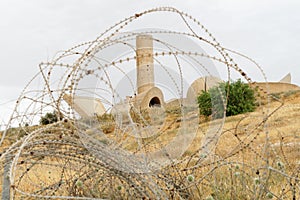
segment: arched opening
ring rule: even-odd
[[[149,107],[161,107],[161,103],[159,98],[158,97],[154,97],[150,100],[149,105]]]

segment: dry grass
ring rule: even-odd
[[[208,157],[202,157],[199,147],[211,123],[219,123],[220,119],[209,123],[205,118],[196,118],[192,116],[196,113],[191,112],[189,122],[200,121],[197,133],[192,143],[176,165],[164,168],[162,176],[174,176],[172,180],[185,187],[186,199],[266,199],[270,198],[277,199],[291,199],[299,196],[300,135],[300,91],[289,95],[283,93],[280,100],[284,102],[283,106],[279,101],[272,101],[268,107],[259,107],[255,112],[226,118],[224,127],[213,154]],[[99,168],[100,162],[81,147],[76,150],[74,145],[62,143],[54,148],[50,141],[65,140],[72,136],[67,133],[63,136],[57,133],[48,133],[48,139],[43,139],[46,143],[37,145],[37,140],[33,141],[23,152],[18,161],[14,177],[16,181],[14,187],[26,193],[35,194],[82,196],[118,198],[129,198],[133,191],[125,180],[113,174],[117,172]],[[170,112],[160,130],[159,134],[142,140],[146,150],[150,152],[165,146],[170,140],[176,137],[177,131],[181,124],[180,115],[175,112]],[[134,153],[139,153],[139,146],[136,141],[125,132],[119,145]],[[164,190],[169,187],[158,174],[155,178],[159,187]],[[271,114],[275,109],[279,109],[269,117],[266,124],[261,124],[263,117],[262,113],[268,110]],[[10,146],[16,139],[14,133],[11,140],[5,140],[1,147],[1,151]],[[172,193],[172,187],[164,192],[171,198],[177,199],[179,194]],[[141,187],[145,184],[133,176],[133,182]],[[26,198],[26,195],[22,195],[15,193],[16,199]],[[117,139],[117,135],[107,135],[109,139]],[[186,179],[189,175],[193,177],[192,182]],[[66,130],[72,132],[69,125]],[[150,177],[144,175],[145,180]],[[48,147],[49,155],[46,154]],[[37,155],[39,151],[42,156]],[[147,191],[151,189],[143,188]]]

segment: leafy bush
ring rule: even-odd
[[[211,97],[210,93],[206,91],[202,91],[202,92],[198,97],[198,102],[200,111],[200,115],[201,114],[205,116],[210,116],[212,114],[212,110]]]
[[[216,118],[221,118],[223,115],[226,107],[226,116],[231,116],[248,112],[253,112],[256,106],[255,92],[248,84],[244,83],[239,79],[235,82],[230,83],[221,83],[217,86],[212,88],[207,91],[203,91],[198,97],[197,99],[201,115],[207,116],[211,115]],[[226,101],[227,98],[227,102]],[[227,103],[227,107],[226,104]]]
[[[52,113],[46,113],[42,118],[41,116],[40,123],[40,124],[45,125],[57,122],[58,120],[57,114],[54,110]]]

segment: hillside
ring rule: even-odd
[[[198,118],[196,111],[188,111],[185,118],[185,130],[196,130],[196,135],[192,135],[191,144],[182,156],[171,157],[180,151],[185,139],[191,135],[180,135],[179,131],[183,126],[183,120],[178,110],[168,111],[162,124],[153,115],[148,116],[158,125],[158,134],[152,135],[145,135],[144,139],[137,141],[130,132],[134,130],[129,127],[124,131],[117,130],[115,122],[103,123],[99,128],[108,129],[106,136],[98,135],[91,129],[85,131],[97,141],[76,134],[73,122],[66,121],[53,125],[30,127],[23,129],[12,129],[9,133],[0,149],[2,156],[4,150],[20,139],[10,151],[16,156],[13,177],[15,181],[11,191],[15,192],[17,198],[28,197],[25,199],[39,198],[47,196],[86,196],[96,198],[133,198],[127,195],[153,197],[159,195],[166,195],[171,199],[179,199],[179,194],[187,199],[286,199],[299,198],[300,146],[300,91],[274,94],[269,104],[260,105],[255,112],[231,117],[227,117],[224,124],[221,119],[212,121],[202,117]],[[140,157],[132,156],[142,153],[151,153],[169,145],[175,138],[175,148],[169,149],[168,154],[153,154],[152,160],[158,159],[158,163],[155,167],[162,167],[161,171],[149,174],[129,173],[133,170],[143,170],[138,162]],[[120,149],[121,148],[133,153],[128,158]],[[223,127],[217,136],[214,131],[216,127]],[[162,193],[152,193],[153,186]],[[169,165],[162,165],[165,161],[170,161]],[[141,128],[139,133],[148,134]],[[109,141],[114,140],[114,144]]]

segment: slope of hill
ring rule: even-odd
[[[98,137],[98,142],[93,144],[94,140],[88,140],[84,142],[82,137],[74,132],[74,123],[70,121],[61,122],[53,125],[30,127],[23,129],[11,129],[0,149],[2,170],[6,160],[2,155],[8,147],[15,156],[13,172],[9,177],[15,182],[11,189],[17,199],[23,197],[28,199],[55,196],[85,196],[96,198],[129,198],[140,196],[154,197],[158,195],[164,195],[172,199],[178,199],[180,195],[186,199],[285,199],[299,199],[300,145],[300,91],[295,91],[278,94],[274,94],[269,104],[262,105],[254,112],[226,118],[225,123],[220,119],[211,121],[203,117],[198,118],[196,111],[190,110],[186,116],[186,130],[197,130],[190,145],[183,155],[173,159],[168,154],[169,165],[164,166],[160,163],[161,169],[152,174],[128,173],[113,167],[117,157],[125,160],[116,164],[125,167],[130,167],[135,161],[120,155],[116,157],[114,153],[123,154],[118,149],[122,148],[133,153],[132,155],[154,151],[165,147],[178,135],[182,126],[182,120],[179,110],[168,111],[163,127],[159,129],[159,133],[138,141],[128,133],[134,129],[127,127],[127,132],[119,132],[114,123],[110,122],[108,126],[114,126],[106,136],[92,135]],[[180,148],[184,141],[184,134],[176,144]],[[153,187],[162,192],[162,194],[153,192]],[[116,140],[115,144],[110,143],[109,140]]]

